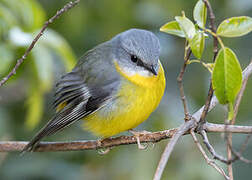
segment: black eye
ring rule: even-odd
[[[137,56],[133,55],[131,55],[131,61],[135,63],[139,60],[138,59]]]

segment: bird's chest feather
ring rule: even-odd
[[[133,76],[127,76],[122,74],[123,78],[119,89],[117,93],[116,98],[95,113],[87,117],[84,124],[84,127],[99,136],[108,137],[130,129],[134,128],[147,119],[151,113],[155,110],[159,103],[163,95],[165,87],[165,80],[163,68],[160,63],[160,68],[158,76],[144,77],[137,74]]]

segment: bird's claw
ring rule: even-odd
[[[138,149],[143,150],[145,150],[146,149],[148,145],[142,145],[140,140],[140,136],[142,135],[146,135],[146,134],[150,133],[150,132],[143,130],[145,131],[139,131],[129,130],[130,133],[133,134],[137,141]]]

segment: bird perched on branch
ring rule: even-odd
[[[102,138],[106,138],[127,130],[134,128],[147,119],[152,112],[156,109],[163,95],[165,87],[165,78],[163,68],[159,60],[160,50],[160,46],[159,41],[155,35],[149,31],[137,29],[131,29],[117,35],[112,39],[97,46],[82,56],[75,67],[72,71],[62,76],[56,86],[55,99],[54,104],[56,111],[54,116],[37,134],[26,146],[23,151],[32,151],[43,137],[51,135],[75,122],[79,120],[83,120],[83,125],[85,129]]]

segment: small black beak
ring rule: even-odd
[[[152,64],[151,68],[151,72],[155,75],[156,75],[157,77],[158,73]]]
[[[153,65],[145,65],[145,68],[155,75],[156,77],[158,73],[155,69]]]
[[[143,67],[152,73],[156,76],[157,76],[158,72],[157,71],[153,65],[151,65],[143,63],[140,59],[137,64],[138,66],[142,66]]]

